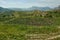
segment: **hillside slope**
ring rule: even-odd
[[[45,11],[36,10],[30,11],[17,11],[7,10],[9,11],[5,10],[6,11],[3,10],[4,8],[0,8],[1,9],[2,9],[2,11],[0,13],[0,23],[7,24],[18,24],[31,25],[41,26],[48,25],[60,25],[59,21],[60,23],[60,10]],[[4,12],[3,13],[3,11],[4,11]]]

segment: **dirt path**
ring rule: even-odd
[[[46,39],[44,40],[50,40],[55,39],[60,37],[60,35],[56,35],[58,36],[54,36]]]

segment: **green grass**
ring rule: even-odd
[[[50,35],[48,34],[52,35],[49,33],[55,33],[59,34],[60,30],[60,29],[56,28],[58,27],[50,26],[36,26],[24,25],[16,25],[8,24],[10,25],[6,24],[4,25],[0,25],[0,40],[27,40],[25,37],[26,34],[45,34]]]

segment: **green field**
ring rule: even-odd
[[[40,40],[49,40],[47,39],[55,36],[60,35],[60,29],[58,25],[58,27],[56,26],[35,26],[23,25],[18,25],[6,24],[8,25],[4,24],[6,25],[0,25],[0,40],[35,40],[33,39],[37,40],[35,39]],[[58,39],[59,40],[60,38],[56,38],[56,39],[57,40]],[[51,39],[54,40],[55,40],[55,39]],[[31,39],[31,37],[32,37],[32,38]]]

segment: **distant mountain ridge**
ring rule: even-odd
[[[49,7],[34,7],[34,6],[29,9],[34,10],[40,10],[44,11],[52,9]]]
[[[60,9],[60,6],[54,8],[46,7],[41,7],[33,6],[29,8],[6,8],[0,7],[0,12],[9,11],[29,11],[38,10],[45,11],[51,10],[55,9],[53,10]]]
[[[9,9],[17,11],[27,11],[38,10],[44,11],[48,10],[52,10],[51,9],[50,7],[40,7],[32,6],[34,7],[26,8],[9,8]]]
[[[0,7],[0,12],[11,11],[13,11],[7,8]]]
[[[59,6],[54,9],[60,10],[60,4]]]
[[[6,11],[7,9],[0,7],[0,12]]]

